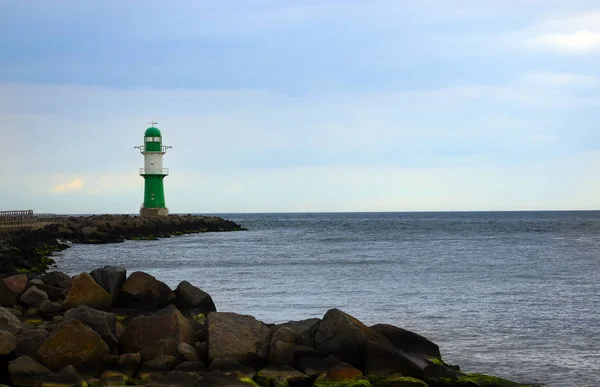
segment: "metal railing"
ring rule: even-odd
[[[10,211],[0,211],[0,232],[6,232],[24,230],[31,230],[39,228],[58,220],[59,216],[55,214],[47,213],[34,213],[33,210],[12,210]]]
[[[140,168],[139,170],[139,174],[143,176],[144,175],[167,175],[169,174],[169,170],[168,168],[164,168],[160,169],[156,168],[157,169],[152,168],[150,169]]]
[[[141,154],[150,153],[162,153],[162,154],[166,153],[167,150],[172,148],[172,146],[161,146],[161,150],[159,151],[152,151],[146,150],[146,146],[144,145],[140,145],[142,146],[135,146],[134,149],[139,149]]]

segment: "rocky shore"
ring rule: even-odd
[[[108,266],[72,277],[60,272],[17,274],[0,281],[0,383],[18,386],[95,386],[138,385],[158,386],[307,387],[448,387],[452,386],[515,387],[523,385],[494,377],[462,373],[459,367],[445,364],[436,344],[417,334],[392,325],[380,324],[369,327],[339,309],[330,309],[323,317],[274,325],[261,322],[251,316],[227,312],[217,312],[211,296],[193,284],[183,280],[174,290],[147,273],[135,272],[127,276],[125,268]]]
[[[130,239],[136,240],[160,238],[193,233],[243,230],[242,226],[234,222],[217,217],[197,216],[189,215],[185,216],[173,215],[166,217],[148,218],[126,215],[97,215],[82,217],[60,217],[44,227],[33,231],[24,231],[4,233],[0,233],[0,278],[19,272],[24,273],[36,272],[41,273],[48,269],[54,262],[51,256],[53,252],[59,251],[68,247],[67,242],[93,244],[118,243]]]

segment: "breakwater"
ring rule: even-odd
[[[128,215],[96,215],[92,216],[78,216],[56,217],[46,224],[36,229],[20,230],[0,233],[0,278],[15,273],[44,273],[54,262],[51,257],[52,253],[69,247],[69,243],[95,244],[118,243],[130,239],[155,239],[192,233],[230,231],[243,230],[242,226],[234,222],[218,217],[186,215],[171,215],[167,217],[146,218]]]
[[[51,386],[150,385],[157,386],[372,387],[516,387],[524,385],[490,376],[463,373],[458,366],[445,364],[437,345],[419,334],[386,324],[368,326],[339,309],[330,309],[323,317],[277,324],[265,324],[251,316],[228,312],[218,312],[211,296],[190,282],[182,281],[174,290],[158,279],[144,272],[127,273],[124,267],[107,266],[71,277],[58,271],[41,274],[19,274],[5,278],[0,285],[0,382],[20,386]]]

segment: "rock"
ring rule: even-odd
[[[208,348],[208,355],[210,360],[219,359],[225,359],[234,360],[254,367],[258,365],[265,364],[268,356],[268,338],[270,331],[266,325],[251,316],[225,312],[213,312],[208,315],[207,320]]]
[[[71,386],[76,387],[83,386],[84,380],[77,370],[77,369],[69,365],[64,368],[58,372],[47,377],[44,381],[42,387],[51,386]]]
[[[70,281],[71,277],[64,273],[57,271],[54,271],[43,274],[41,277],[41,281],[42,280],[44,284],[49,285],[55,287],[59,287],[59,284],[64,281]]]
[[[131,383],[131,376],[123,373],[111,370],[106,370],[99,377],[100,381],[103,386],[123,386],[127,385]]]
[[[386,337],[396,348],[406,352],[414,352],[427,354],[432,357],[441,358],[441,356],[438,345],[437,345],[424,337],[407,330],[387,324],[378,324],[371,327],[374,330]]]
[[[176,356],[167,355],[163,355],[151,360],[146,361],[141,364],[140,371],[168,371],[174,368],[178,363]]]
[[[294,350],[294,359],[307,358],[320,358],[321,354],[315,349],[311,347],[300,346],[296,346]]]
[[[146,310],[153,310],[164,307],[172,303],[175,299],[175,295],[171,289],[165,284],[149,274],[141,272],[134,272],[127,279],[121,288],[120,297],[120,302],[123,306]]]
[[[186,281],[181,281],[174,292],[176,297],[175,304],[180,310],[193,309],[197,313],[201,313],[205,315],[211,312],[215,312],[216,308],[210,295]]]
[[[87,326],[76,320],[64,323],[61,327],[54,331],[38,349],[36,353],[38,358],[47,366],[53,370],[60,370],[68,365],[72,365],[81,371],[91,371],[101,369],[104,362],[108,359],[109,353],[109,347],[101,338],[97,333]]]
[[[118,297],[122,286],[126,280],[126,269],[122,267],[116,266],[104,266],[104,267],[93,270],[90,274],[95,281],[107,292],[111,295],[114,303]]]
[[[30,286],[20,297],[21,302],[32,307],[38,307],[44,300],[48,300],[48,296],[47,293],[39,289],[35,286]]]
[[[8,371],[11,376],[13,386],[41,386],[43,379],[51,374],[50,370],[29,356],[21,356],[14,360],[9,362]]]
[[[90,275],[86,273],[82,273],[72,279],[72,286],[67,295],[63,304],[64,309],[67,310],[81,305],[85,305],[94,309],[107,310],[111,308],[112,304],[112,300],[111,295],[104,290],[100,285],[98,285]]]
[[[191,373],[175,370],[159,376],[152,382],[151,382],[150,386],[171,387],[203,386],[203,384],[200,384],[201,376]]]
[[[206,366],[204,362],[200,361],[186,361],[179,364],[175,367],[175,370],[184,371],[184,372],[205,373],[206,371]]]
[[[235,378],[221,373],[217,371],[216,372],[212,372],[208,375],[202,377],[198,386],[207,387],[252,387],[253,384],[243,381],[241,381]]]
[[[20,309],[12,308],[6,308],[8,311],[17,317],[23,317],[23,313]]]
[[[443,377],[456,378],[456,371],[444,365],[441,361],[433,362],[431,356],[423,353],[405,352],[388,343],[376,342],[372,341],[367,343],[364,355],[365,363],[365,371],[369,377],[384,377],[399,374],[420,379],[427,381],[434,381]]]
[[[45,285],[37,285],[37,287],[47,293],[48,295],[49,300],[54,301],[63,301],[67,294],[66,290],[62,288],[44,284]]]
[[[316,377],[324,373],[334,366],[340,362],[328,359],[316,358],[301,358],[295,360],[293,364],[295,368],[301,371],[305,374],[311,377]]]
[[[303,385],[310,386],[311,382],[310,377],[295,369],[287,366],[270,366],[261,370],[257,373],[256,380],[260,385],[270,387],[283,387]]]
[[[116,330],[116,324],[117,320],[115,314],[94,309],[84,305],[81,305],[76,308],[68,310],[64,315],[64,321],[79,320],[100,335],[100,336],[107,344],[111,350],[117,347],[118,340]]]
[[[18,355],[24,355],[32,357],[36,357],[36,352],[40,345],[47,339],[50,334],[46,329],[40,328],[34,328],[22,332],[22,333],[17,336],[17,349],[16,351]]]
[[[429,385],[423,381],[419,379],[404,376],[400,375],[395,375],[377,380],[374,384],[375,387],[429,387]]]
[[[242,378],[253,379],[255,375],[255,370],[252,368],[233,360],[221,359],[216,359],[210,364],[209,371],[218,371],[225,375],[231,376],[235,376],[237,379]]]
[[[117,370],[131,377],[133,377],[137,372],[139,368],[142,358],[141,354],[137,353],[128,353],[124,354],[120,354],[118,364]]]
[[[280,328],[285,327],[289,328],[295,332],[298,336],[296,339],[295,344],[302,346],[315,347],[315,336],[321,322],[321,320],[317,318],[308,319],[297,321],[290,321],[282,324],[276,325],[272,328],[273,333]]]
[[[293,364],[296,347],[294,344],[287,342],[281,341],[277,341],[271,344],[269,354],[269,364],[274,365],[289,365]]]
[[[16,350],[17,344],[17,340],[15,336],[11,332],[4,330],[0,330],[0,356],[7,355]]]
[[[183,315],[173,306],[171,305],[148,316],[139,316],[130,321],[120,339],[122,352],[127,353],[133,353],[160,347],[165,355],[179,356],[179,352],[177,346],[181,343],[193,344],[193,333],[189,323]],[[160,341],[167,341],[167,345],[161,345]]]
[[[17,296],[23,293],[26,289],[28,284],[28,280],[26,274],[17,274],[19,275],[14,275],[3,279],[6,286],[11,292]],[[0,288],[2,286],[0,283]]]
[[[24,317],[34,317],[38,315],[39,311],[38,309],[34,307],[31,307],[27,309],[24,314]],[[43,300],[46,301],[48,300]]]
[[[315,348],[324,354],[331,354],[339,356],[342,360],[360,369],[364,367],[364,355],[367,342],[373,342],[380,343],[392,346],[392,344],[383,336],[368,327],[355,318],[337,309],[331,309],[326,313],[321,322],[315,337]]]
[[[15,335],[22,331],[22,324],[20,320],[12,313],[6,308],[0,307],[0,330],[5,330]]]
[[[199,357],[198,353],[194,347],[189,344],[185,343],[180,343],[177,348],[178,348],[179,353],[188,361],[199,361]]]
[[[40,285],[44,285],[44,281],[38,278],[34,278],[29,281],[30,284],[36,286]]]
[[[364,375],[360,370],[348,364],[344,363],[340,363],[330,368],[324,375],[322,379],[329,381],[338,381],[355,380],[360,378]]]
[[[43,313],[52,314],[56,314],[61,312],[62,310],[62,305],[58,303],[54,302],[52,302],[49,300],[45,300],[40,304],[39,309],[39,311]]]
[[[17,297],[15,293],[9,288],[5,282],[0,280],[0,307],[10,307],[14,306],[17,302]]]

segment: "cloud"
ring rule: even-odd
[[[593,75],[580,74],[565,72],[559,72],[539,71],[537,72],[530,72],[525,74],[522,78],[524,82],[536,85],[551,86],[573,86],[596,87],[600,84],[600,78]]]
[[[533,35],[525,40],[525,46],[533,48],[548,49],[568,54],[585,54],[600,51],[600,11],[590,11],[566,17],[550,20],[535,26],[532,30]]]
[[[64,193],[74,191],[78,191],[82,189],[84,185],[84,181],[81,177],[66,183],[62,183],[57,185],[53,188],[52,187],[51,192],[56,193]]]

